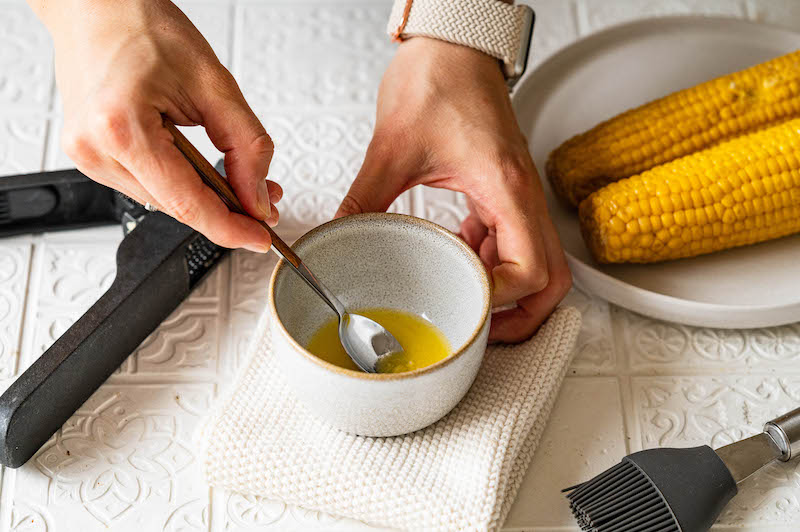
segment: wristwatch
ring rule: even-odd
[[[506,81],[510,91],[525,71],[534,26],[535,14],[529,6],[508,4],[499,0],[395,0],[386,30],[396,42],[415,36],[425,36],[477,49],[501,61]]]

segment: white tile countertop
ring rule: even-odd
[[[236,251],[159,327],[28,464],[16,470],[0,470],[0,531],[168,531],[367,530],[368,526],[262,499],[211,489],[204,484],[192,454],[191,433],[212,402],[231,381],[266,296],[266,281],[276,259]],[[602,472],[630,452],[654,446],[721,445],[758,431],[764,421],[800,404],[800,323],[771,329],[737,331],[694,328],[647,319],[575,290],[567,298],[583,312],[584,323],[574,360],[547,429],[505,527],[511,530],[575,530],[560,489]],[[371,134],[377,83],[394,49],[383,34],[389,6],[387,1],[268,0],[183,1],[179,3],[231,70],[277,145],[270,176],[285,187],[279,231],[291,238],[330,218],[359,166]],[[118,227],[18,237],[0,241],[0,391],[6,387],[103,293],[114,278],[114,254],[122,234]],[[73,166],[58,147],[61,118],[53,77],[51,41],[22,0],[0,0],[0,175]],[[538,12],[532,61],[533,65],[578,37],[624,20],[675,13],[723,14],[800,28],[800,2],[793,0],[542,0],[530,2]],[[787,531],[800,529],[800,464],[773,465],[746,482],[716,529]],[[453,193],[413,189],[394,204],[394,210],[425,217],[454,228],[465,206]],[[191,138],[212,158],[210,143],[193,131]]]

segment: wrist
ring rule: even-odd
[[[137,32],[141,26],[136,22],[144,19],[143,15],[148,7],[148,0],[28,0],[30,6],[51,34],[56,46],[62,41],[69,42],[68,46],[74,46],[80,42],[102,42],[106,37]],[[150,4],[157,3],[150,0]]]
[[[454,72],[470,75],[477,78],[488,78],[504,82],[502,67],[499,61],[490,55],[473,48],[428,37],[416,36],[402,41],[398,47],[398,55],[405,55],[414,57],[416,71],[425,73]]]

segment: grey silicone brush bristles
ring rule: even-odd
[[[736,482],[726,465],[713,449],[707,446],[682,449],[663,448],[641,451],[624,458],[621,463],[585,483],[567,489],[572,511],[583,530],[594,532],[697,532],[709,529],[727,503],[737,492]]]
[[[594,532],[698,532],[708,530],[714,523],[724,507],[737,492],[737,485],[774,460],[789,461],[800,454],[800,407],[765,424],[763,432],[714,450],[707,446],[682,449],[666,448],[640,451],[623,459],[621,463],[588,481],[564,490],[570,502],[570,507],[582,530]]]
[[[618,531],[649,530],[663,532],[679,532],[677,522],[658,491],[636,465],[629,461],[624,460],[618,464],[590,481],[565,490],[570,492],[567,496],[570,501],[570,508],[582,530],[595,532]]]

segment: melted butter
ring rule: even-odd
[[[393,309],[379,308],[367,308],[355,312],[375,321],[388,330],[403,346],[404,352],[381,360],[379,373],[397,373],[411,371],[431,365],[453,353],[448,341],[441,331],[428,321],[411,313]],[[333,318],[321,326],[314,334],[306,347],[311,353],[328,362],[346,369],[361,371],[346,353],[339,340],[337,319]]]

